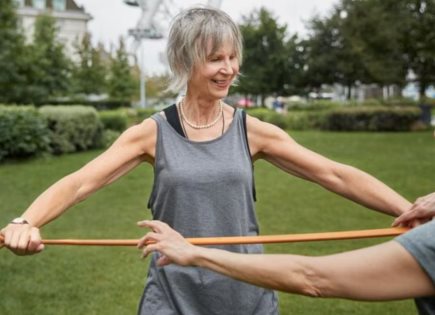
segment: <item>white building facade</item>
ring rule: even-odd
[[[85,12],[84,8],[79,6],[72,0],[16,0],[18,7],[17,14],[19,18],[27,40],[30,41],[33,37],[35,21],[39,14],[47,14],[55,18],[58,29],[58,40],[65,45],[65,52],[70,58],[74,60],[78,57],[75,56],[75,45],[80,42],[87,31],[87,23],[92,19],[91,15]]]

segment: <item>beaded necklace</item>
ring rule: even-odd
[[[215,119],[211,122],[207,124],[202,125],[198,125],[193,123],[188,120],[184,112],[183,108],[184,102],[184,98],[179,104],[179,105],[181,112],[181,118],[191,127],[195,129],[207,129],[212,127],[213,126],[220,120],[221,116],[223,116],[223,106],[222,101],[219,101],[219,105],[220,107],[219,112]]]

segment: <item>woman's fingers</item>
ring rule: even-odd
[[[26,224],[26,225],[10,224],[0,232],[4,238],[3,244],[0,244],[0,248],[4,246],[11,250],[14,253],[18,255],[31,255],[39,252],[43,250],[44,246],[42,243],[39,231],[39,229]]]
[[[28,251],[37,253],[43,250],[44,249],[44,245],[42,243],[39,231],[37,228],[33,227],[30,232],[30,240],[28,244]]]

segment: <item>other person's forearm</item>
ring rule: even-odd
[[[295,293],[310,296],[321,296],[319,289],[321,284],[321,279],[317,279],[314,283],[314,277],[310,279],[310,268],[306,261],[306,257],[302,257],[294,255],[271,255],[239,254],[217,249],[197,248],[197,250],[192,263],[197,266],[210,269],[236,279],[260,286],[291,293]]]

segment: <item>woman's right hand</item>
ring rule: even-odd
[[[435,216],[435,192],[428,195],[418,198],[412,206],[410,210],[404,213],[395,219],[392,226],[409,226],[413,221],[418,220],[422,222],[426,222],[432,220]]]
[[[28,224],[10,224],[3,228],[0,233],[3,237],[3,243],[0,243],[0,248],[3,246],[7,248],[17,255],[32,255],[41,252],[44,248],[41,238],[40,234],[39,229]]]

